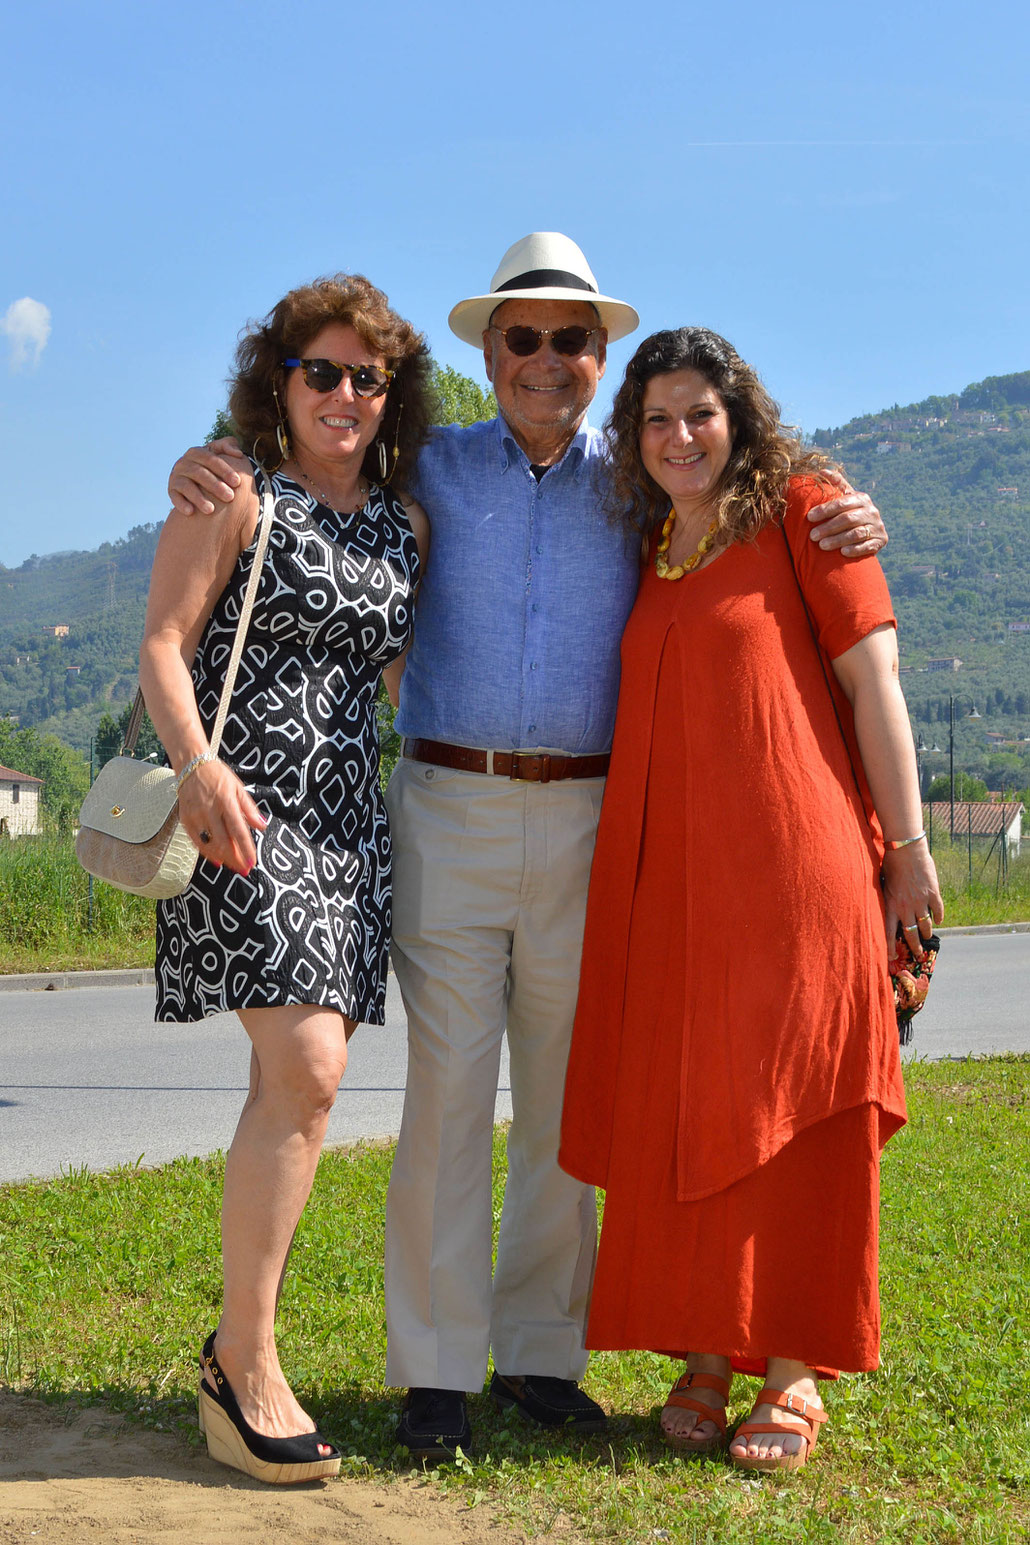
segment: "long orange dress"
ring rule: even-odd
[[[660,581],[649,564],[623,639],[621,691],[612,758],[591,879],[578,1006],[567,1077],[560,1161],[568,1173],[607,1190],[587,1346],[728,1354],[739,1371],[763,1373],[768,1355],[797,1358],[825,1375],[877,1366],[880,1331],[877,1270],[879,1151],[906,1119],[897,1030],[887,973],[880,871],[882,841],[862,775],[850,707],[826,665],[863,790],[859,795],[779,526],[772,526],[677,582]],[[827,495],[814,479],[792,479],[783,523],[824,655],[832,659],[894,616],[879,563],[823,553],[809,538],[805,511]]]

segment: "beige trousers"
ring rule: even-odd
[[[408,1017],[409,1061],[401,1131],[388,1194],[386,1225],[387,1384],[477,1391],[484,1381],[490,1347],[500,1373],[580,1378],[586,1367],[584,1332],[596,1246],[594,1191],[564,1174],[556,1164],[564,1081],[576,999],[588,880],[604,779],[528,784],[401,760],[386,792],[393,844],[393,961]],[[501,1044],[507,1026],[513,1117],[508,1140],[508,1175],[494,1271],[491,1275],[492,1205],[492,1136]]]

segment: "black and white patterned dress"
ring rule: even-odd
[[[327,1004],[354,1021],[383,1024],[386,958],[391,920],[389,833],[381,794],[375,702],[380,673],[409,643],[419,562],[414,536],[397,496],[374,485],[366,506],[352,515],[336,514],[287,477],[274,475],[275,510],[263,569],[219,755],[237,773],[269,821],[265,833],[255,833],[257,863],[247,878],[201,860],[184,895],[157,904],[157,1020],[188,1022],[231,1009],[296,1004]],[[212,728],[254,550],[253,544],[242,555],[201,637],[192,677],[205,730]]]

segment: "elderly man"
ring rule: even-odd
[[[482,1388],[492,1347],[494,1400],[543,1425],[597,1431],[605,1414],[578,1386],[587,1362],[583,1339],[596,1239],[594,1193],[559,1170],[557,1156],[564,1075],[575,1004],[587,884],[614,718],[620,635],[635,594],[639,557],[604,511],[600,437],[585,419],[605,367],[606,343],[638,326],[634,308],[602,294],[578,245],[557,233],[533,233],[507,251],[486,294],[463,301],[451,311],[450,326],[463,341],[482,346],[500,415],[489,423],[438,431],[423,451],[412,490],[431,519],[432,553],[419,596],[415,638],[401,678],[398,720],[404,752],[387,790],[394,849],[394,964],[409,1022],[409,1061],[403,1120],[388,1197],[386,1255],[387,1383],[409,1387],[397,1438],[419,1457],[440,1457],[471,1440],[465,1392]],[[507,1028],[513,1112],[496,1266],[491,1273],[491,1153],[501,1042]],[[848,495],[823,507],[813,537],[860,555],[886,540],[877,513],[863,495]],[[236,472],[225,461],[194,451],[178,464],[169,486],[178,507],[206,507]]]

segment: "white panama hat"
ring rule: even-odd
[[[611,341],[626,336],[639,326],[639,314],[628,304],[600,294],[593,274],[580,248],[568,237],[558,232],[534,232],[513,244],[505,254],[492,280],[489,293],[465,299],[453,307],[448,319],[451,330],[463,341],[479,348],[493,311],[507,300],[516,299],[582,301],[591,304],[596,308]]]

